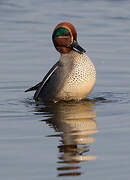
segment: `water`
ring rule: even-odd
[[[130,5],[128,0],[113,0],[87,1],[79,0],[67,1],[55,0],[57,1],[31,0],[26,1],[6,0],[0,0],[0,7],[0,88],[0,95],[1,99],[0,104],[0,176],[2,180],[27,179],[71,179],[112,179],[110,180],[123,179],[128,180],[130,169],[130,143],[129,139],[130,133],[130,123],[129,119],[130,115],[130,63],[129,59],[130,55]],[[58,60],[59,56],[52,44],[51,35],[54,28],[60,21],[70,21],[76,26],[78,33],[78,38],[82,47],[86,49],[88,55],[92,60],[96,67],[97,73],[97,80],[95,88],[89,96],[89,100],[84,101],[77,103],[72,102],[66,103],[38,105],[32,99],[33,93],[24,94],[24,90],[40,81],[54,63]]]

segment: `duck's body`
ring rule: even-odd
[[[53,41],[56,48],[61,54],[61,56],[59,60],[50,70],[44,78],[42,82],[41,82],[35,86],[25,91],[37,90],[36,91],[34,95],[34,99],[37,101],[39,100],[44,102],[47,101],[51,101],[56,102],[62,100],[68,101],[69,100],[76,100],[83,99],[90,93],[93,88],[96,81],[96,72],[95,68],[93,64],[86,54],[83,52],[85,52],[77,43],[72,46],[73,47],[69,46],[64,47],[56,44],[55,43],[54,39]],[[60,27],[62,23],[58,25],[54,31],[54,32]],[[59,44],[59,42],[56,38],[59,38],[58,34],[55,38],[57,41]],[[64,35],[64,40],[66,40],[66,35]],[[78,48],[78,52],[74,49]],[[64,28],[65,26],[66,25],[62,26]]]

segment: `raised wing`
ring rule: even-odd
[[[36,89],[36,92],[34,96],[35,101],[37,99],[40,92],[43,87],[47,82],[52,75],[57,69],[59,66],[59,60],[49,71],[45,76],[41,82],[34,86],[24,91],[26,92],[31,91],[35,91]]]

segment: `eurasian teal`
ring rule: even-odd
[[[37,101],[42,101],[44,102],[49,101],[56,102],[62,100],[68,101],[71,100],[78,100],[83,99],[90,93],[94,86],[96,81],[96,71],[94,65],[85,53],[85,51],[82,47],[78,45],[77,38],[77,33],[75,28],[71,23],[67,22],[62,22],[56,26],[52,35],[52,39],[55,47],[58,52],[60,52],[60,58],[58,62],[52,67],[40,83],[26,90],[25,92],[36,90],[35,94],[34,95],[34,99]]]

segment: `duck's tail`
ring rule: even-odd
[[[41,86],[42,82],[41,82],[36,85],[24,91],[24,92],[35,91]]]

